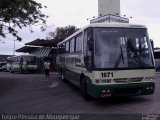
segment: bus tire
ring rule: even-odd
[[[87,85],[85,77],[82,77],[80,80],[80,87],[81,93],[84,99],[88,101],[91,100],[91,96],[88,95],[87,90]]]

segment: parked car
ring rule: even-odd
[[[0,67],[0,72],[4,72],[2,71],[6,72],[7,70],[7,65],[2,65],[4,66]]]

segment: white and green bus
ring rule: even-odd
[[[13,72],[26,73],[26,72],[35,73],[37,70],[37,65],[36,56],[34,55],[29,54],[27,55],[21,55],[10,57],[7,58],[7,70],[13,73]]]
[[[143,25],[139,25],[119,23],[95,23],[87,26],[78,31],[67,38],[58,44],[58,48],[57,63],[58,69],[61,74],[61,78],[67,80],[73,84],[79,87],[81,91],[84,98],[88,99],[90,96],[94,98],[107,97],[129,96],[146,95],[153,94],[155,87],[155,65],[153,57],[153,52],[150,40],[147,32],[147,28]]]

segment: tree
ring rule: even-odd
[[[18,28],[22,29],[24,27],[29,27],[30,31],[33,32],[31,28],[31,26],[41,22],[44,25],[46,22],[46,18],[49,16],[44,15],[41,11],[42,8],[46,8],[46,6],[42,6],[42,4],[35,2],[37,1],[31,0],[1,0],[0,3],[0,36],[5,38],[8,33],[13,35],[13,36],[17,38],[17,40],[21,41],[22,39],[18,34],[17,28],[18,30]],[[42,28],[43,30],[43,27]]]
[[[54,39],[55,44],[56,43],[60,42],[66,38],[74,33],[78,30],[80,29],[75,27],[75,26],[70,25],[65,27],[60,27],[56,28],[56,31],[54,32],[50,32],[48,37],[46,38],[50,39]]]

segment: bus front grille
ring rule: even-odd
[[[141,82],[143,79],[143,77],[139,77],[137,78],[124,78],[116,79],[112,79],[117,83],[130,83]]]

